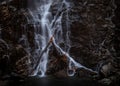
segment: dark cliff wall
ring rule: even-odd
[[[114,25],[111,20],[112,16],[114,15],[114,11],[115,7],[114,8],[114,3],[109,1],[110,0],[83,0],[79,0],[79,2],[75,1],[73,1],[75,6],[74,5],[71,11],[71,30],[71,34],[72,46],[71,53],[72,53],[76,56],[74,57],[82,58],[83,63],[90,67],[94,65],[99,61],[104,59],[110,59],[114,56],[112,56],[112,52],[114,52],[114,50],[112,50],[113,44],[112,42],[113,38],[112,38],[114,34]],[[77,53],[74,53],[75,52]]]
[[[115,16],[113,18],[113,23],[115,24],[116,28],[114,29],[115,33],[114,38],[114,45],[116,52],[116,58],[117,56],[116,60],[119,64],[120,58],[119,59],[120,55],[120,1],[119,0],[115,0],[115,5],[116,3],[117,7],[115,11]]]
[[[115,0],[115,4],[118,6],[116,10],[115,9],[114,3],[112,1],[114,0],[69,0],[72,6],[70,11],[69,14],[70,22],[69,20],[71,32],[70,38],[71,40],[71,46],[70,55],[74,57],[75,60],[86,66],[90,68],[96,69],[96,66],[102,63],[111,62],[114,67],[118,69],[117,73],[119,71],[120,66],[119,61],[120,59],[118,58],[120,54],[119,47],[120,49],[120,42],[119,38],[120,26],[120,18],[119,13],[120,7],[119,9],[120,2],[119,0]],[[26,8],[27,6],[27,1],[25,0],[14,0],[8,4],[4,4],[0,5],[0,31],[1,35],[0,46],[0,61],[1,65],[4,65],[8,63],[6,61],[10,62],[8,58],[10,58],[12,62],[10,66],[11,70],[13,71],[13,70],[17,71],[18,68],[20,66],[15,63],[20,59],[25,57],[27,61],[30,57],[28,54],[24,49],[25,46],[20,43],[19,42],[20,37],[21,39],[22,34],[26,33],[30,44],[30,46],[34,48],[34,34],[33,36],[34,29],[32,25],[27,24],[27,21],[26,16],[30,16],[29,15]],[[2,63],[3,59],[6,63]],[[27,68],[30,65],[26,64]],[[6,71],[9,71],[7,70],[3,68],[5,72]],[[8,46],[10,48],[7,48],[7,44]],[[114,9],[115,11],[115,16],[114,13]],[[5,57],[6,59],[3,58]],[[6,68],[8,67],[7,65]]]

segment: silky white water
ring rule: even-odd
[[[92,71],[92,70],[83,66],[79,63],[74,60],[69,54],[69,53],[71,46],[70,40],[69,36],[71,31],[70,32],[69,23],[69,17],[70,3],[65,0],[28,0],[28,9],[31,16],[31,17],[28,18],[28,23],[33,24],[34,26],[34,36],[35,48],[33,53],[32,56],[34,60],[37,64],[36,64],[33,72],[33,76],[36,75],[40,72],[39,76],[42,77],[44,77],[47,70],[47,66],[49,55],[49,51],[50,51],[49,47],[53,45],[54,45],[59,52],[64,55],[65,55],[69,63],[68,66],[69,64],[68,70],[72,70],[72,72],[66,71],[67,72],[69,76],[73,76],[75,73],[74,68],[84,68],[88,70]],[[64,24],[66,28],[63,28],[62,21],[63,17],[64,17],[66,21],[65,24]],[[59,45],[61,44],[59,43],[64,43],[65,46],[61,48]],[[28,47],[28,53],[29,51],[29,42],[28,44],[26,40],[26,44]],[[27,39],[25,35],[24,34],[22,38],[27,40]],[[55,7],[55,10],[54,9],[53,4],[57,5],[59,5]],[[55,11],[55,12],[55,14],[53,15],[51,10]],[[65,13],[66,15],[63,14]]]

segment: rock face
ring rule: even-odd
[[[70,17],[72,21],[71,28],[71,37],[73,48],[72,47],[71,52],[75,51],[77,53],[73,54],[77,56],[74,57],[82,58],[84,64],[91,67],[92,66],[97,62],[103,59],[111,59],[112,55],[111,54],[113,53],[110,53],[115,51],[113,50],[112,49],[112,37],[114,34],[114,30],[113,32],[114,25],[111,20],[112,16],[113,16],[113,12],[115,8],[113,2],[111,2],[103,0],[96,0],[98,1],[90,0],[86,0],[83,2],[80,0],[80,2],[74,2],[75,6],[73,6],[72,10],[70,10],[74,12],[71,12],[71,17]]]
[[[5,68],[9,67],[11,72],[14,72],[21,75],[22,73],[22,75],[26,75],[30,74],[26,71],[29,71],[30,65],[29,66],[30,61],[27,59],[30,59],[30,56],[24,48],[25,48],[24,42],[25,42],[24,40],[20,39],[23,35],[24,33],[27,33],[28,38],[31,38],[29,39],[28,39],[31,44],[30,46],[34,45],[33,44],[33,37],[31,35],[35,31],[30,30],[31,28],[30,24],[29,26],[29,30],[28,32],[24,32],[26,31],[23,29],[28,29],[24,27],[26,26],[27,28],[27,20],[25,16],[26,11],[25,13],[24,11],[19,9],[19,8],[15,6],[18,5],[14,0],[13,1],[12,3],[11,1],[9,7],[7,4],[3,4],[0,6],[0,10],[1,10],[0,14],[1,20],[0,18],[1,31],[0,29],[1,35],[0,33],[1,40],[5,41],[3,43],[0,43],[1,49],[0,53],[0,57],[2,60],[0,62],[5,59],[7,58],[2,58],[6,55],[3,53],[7,52],[7,54],[8,58],[6,62],[10,62],[9,65]],[[3,44],[5,45],[10,49],[5,50],[3,45],[1,44],[5,43]],[[15,3],[17,4],[12,4]],[[4,65],[3,63],[2,65]]]
[[[120,49],[119,51],[120,45],[120,38],[119,40],[120,34],[119,35],[120,31],[120,23],[119,25],[120,19],[119,21],[120,17],[119,15],[120,13],[119,14],[120,9],[119,7],[120,3],[118,0],[117,0],[115,2],[115,4],[118,6],[115,11],[115,15],[113,19],[113,21],[115,24],[116,25],[114,39],[114,45],[116,52],[116,58],[115,56],[116,60],[115,60],[117,64],[116,66],[119,68],[120,68],[120,62],[119,64],[120,58],[119,59],[120,56]]]
[[[120,71],[116,69],[119,69],[120,65],[117,59],[119,59],[119,48],[119,38],[118,39],[119,33],[118,34],[119,29],[119,25],[115,26],[112,21],[112,19],[115,14],[114,15],[115,7],[114,0],[69,0],[70,4],[71,2],[71,7],[69,13],[69,17],[70,21],[68,21],[70,25],[71,33],[70,35],[71,43],[70,55],[73,56],[75,60],[88,67],[94,69],[98,69],[98,71],[102,70],[99,68],[101,68],[100,63],[103,67],[105,62],[110,62],[112,66],[116,67],[115,68],[116,71],[111,71],[113,72]],[[25,49],[26,45],[23,45],[27,42],[25,40],[21,39],[24,33],[27,37],[28,38],[29,46],[33,48],[34,50],[34,29],[33,25],[28,24],[26,16],[29,16],[29,14],[26,7],[27,7],[27,1],[25,0],[12,0],[9,4],[9,5],[5,4],[1,4],[0,7],[0,58],[0,64],[3,65],[2,61],[4,60],[6,63],[9,62],[11,63],[10,68],[12,73],[13,72],[23,75],[29,75],[28,71],[32,70],[33,63],[32,62],[31,56],[27,52]],[[65,20],[63,18],[63,28],[67,28],[64,25]],[[116,23],[116,21],[117,17],[115,17],[113,21]],[[54,9],[53,11],[53,15],[54,15],[56,11]],[[102,73],[104,76],[105,77],[105,73]],[[55,7],[53,4],[53,8]],[[19,64],[23,64],[22,66]],[[108,77],[110,74],[106,76]],[[61,61],[62,60],[58,61],[61,62]]]

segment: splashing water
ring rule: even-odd
[[[70,9],[70,3],[65,0],[28,0],[29,12],[31,16],[31,18],[28,18],[28,23],[33,24],[34,26],[34,31],[35,49],[33,55],[32,55],[35,62],[36,60],[37,64],[35,67],[33,75],[38,75],[38,72],[42,73],[39,75],[42,77],[44,77],[47,69],[47,65],[49,56],[49,51],[50,51],[49,47],[53,44],[56,48],[61,54],[65,55],[68,60],[69,63],[68,72],[67,72],[69,76],[73,76],[75,73],[74,68],[84,68],[91,71],[94,71],[90,69],[83,66],[77,62],[69,55],[69,51],[71,46],[70,45],[70,41],[69,37],[70,33],[69,24],[69,18],[68,14]],[[53,15],[51,9],[55,9],[51,6],[54,4],[58,4],[57,11],[56,10],[55,15]],[[66,21],[65,26],[66,24],[66,28],[64,29],[63,30],[62,23],[62,18],[65,17]],[[64,43],[64,48],[62,48],[58,45],[61,43]],[[23,39],[27,38],[25,37],[27,36],[23,35]],[[62,14],[66,13],[66,15],[65,16]],[[28,47],[29,49],[29,44],[28,46],[26,42],[26,44]],[[69,70],[72,70],[72,72],[69,72]]]

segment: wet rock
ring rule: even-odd
[[[60,70],[61,71],[65,69],[67,69],[67,61],[66,61],[62,59],[63,57],[64,56],[60,57],[57,57],[57,59],[52,59],[48,64],[48,69],[46,74],[48,75],[52,75],[50,74],[54,75],[55,74],[56,75],[57,74],[58,76],[59,72],[61,74]],[[64,75],[64,74],[63,73],[63,75]]]
[[[114,75],[106,78],[104,78],[100,80],[98,80],[98,82],[106,86],[106,85],[109,86],[113,86],[111,85],[118,86],[119,86],[119,79],[120,81],[119,75]]]
[[[106,85],[109,85],[113,82],[109,79],[106,78],[101,80],[98,82]]]
[[[0,39],[0,70],[1,74],[0,72],[0,78],[2,75],[3,77],[5,73],[6,74],[10,73],[10,68],[9,65],[10,61],[9,57],[10,59],[9,54],[9,46],[8,45],[4,40]]]
[[[57,72],[53,75],[57,78],[67,78],[68,76],[68,75],[66,71],[67,70],[61,70]]]
[[[115,8],[114,9],[113,3],[110,3],[109,5],[109,1],[105,1],[103,0],[99,1],[95,1],[93,0],[89,1],[85,0],[86,1],[79,1],[79,3],[75,1],[74,0],[74,5],[70,11],[71,14],[68,16],[70,16],[71,28],[71,36],[70,36],[72,41],[70,42],[72,43],[71,50],[71,54],[76,57],[75,59],[81,63],[82,63],[87,66],[94,67],[93,65],[95,65],[101,60],[107,58],[113,58],[111,57],[112,41],[112,36],[114,33],[113,29],[114,25],[111,20],[111,17],[115,14],[112,14]],[[113,8],[113,11],[109,11],[112,10]],[[109,9],[107,7],[108,5]]]
[[[115,58],[119,57],[119,43],[115,44],[113,44],[113,35],[115,35],[114,30],[114,25],[112,22],[112,18],[114,14],[114,11],[115,7],[113,2],[109,0],[76,0],[78,1],[72,0],[66,0],[69,1],[71,6],[68,15],[69,20],[69,24],[71,31],[70,37],[71,41],[71,44],[70,55],[74,57],[75,60],[90,68],[95,68],[98,63],[99,62],[107,59],[113,60],[115,55],[112,55],[116,52],[117,53],[117,57]],[[30,58],[32,58],[27,52],[25,49],[29,47],[30,47],[30,52],[31,54],[33,50],[34,51],[35,46],[34,45],[34,25],[30,24],[28,24],[27,18],[31,18],[28,11],[25,9],[26,7],[27,0],[11,0],[13,1],[9,3],[9,6],[5,4],[0,5],[0,25],[2,28],[1,33],[2,31],[2,39],[10,46],[10,50],[9,52],[12,63],[11,66],[13,67],[11,68],[16,70],[15,72],[21,75],[28,75],[30,70],[29,68],[31,63],[29,63]],[[50,71],[53,71],[50,73],[55,73],[56,76],[65,76],[66,78],[66,74],[62,71],[64,66],[66,69],[66,64],[63,60],[57,59],[59,58],[56,59],[57,55],[54,55],[55,59],[53,58],[52,57],[52,61],[57,60],[57,62],[53,64],[50,63],[51,69]],[[109,63],[107,64],[102,66],[101,71],[104,76],[107,77],[109,76],[109,71],[113,70],[112,69]],[[4,49],[4,43],[3,45],[0,41],[0,51],[1,57],[2,56],[6,55],[7,51],[6,46]],[[59,6],[56,5],[60,5],[54,2],[51,8],[53,12],[52,11],[53,15],[55,15]],[[65,19],[65,17],[67,15],[66,11],[62,20],[62,24],[64,29],[63,33],[66,34],[64,30],[68,27],[66,26],[65,26],[67,19]],[[85,71],[81,70],[78,75],[81,77],[89,76],[89,75],[88,71]],[[116,60],[116,68],[119,68],[119,60]],[[119,34],[116,29],[117,36],[115,37],[118,38],[115,40],[119,41],[119,37],[118,39]],[[109,84],[112,82],[108,79],[107,81],[105,78],[105,82]],[[55,54],[55,51],[54,53],[51,54]],[[7,58],[5,61],[8,60]]]
[[[113,75],[116,70],[113,66],[113,63],[109,61],[105,61],[107,62],[101,62],[97,68],[99,68],[97,70],[99,74],[99,77],[102,78],[108,77],[112,75]]]
[[[9,47],[8,45],[4,40],[0,39],[0,59],[2,59],[4,54],[5,55],[7,56],[8,55],[8,51]]]
[[[26,76],[30,75],[30,74],[32,70],[32,66],[33,66],[31,61],[31,57],[30,56],[28,52],[27,54],[27,51],[20,45],[16,45],[14,49],[13,47],[10,57],[11,61],[12,60],[11,64],[13,64],[11,66],[13,70],[13,72],[21,76]]]
[[[94,76],[98,75],[97,72],[93,72],[85,69],[77,69],[75,75],[77,77],[81,78],[88,77],[86,78],[90,77],[88,78],[94,78]]]
[[[22,8],[27,8],[27,0],[13,0],[9,3],[14,6],[19,10]]]
[[[17,1],[18,4],[15,4],[14,0],[13,0],[14,4],[11,2],[10,1],[9,5],[5,4],[0,5],[0,15],[1,19],[0,20],[1,32],[0,37],[6,42],[4,43],[0,38],[0,64],[3,65],[4,65],[4,71],[5,70],[10,73],[13,72],[21,76],[25,76],[24,75],[28,76],[30,73],[30,69],[31,71],[30,67],[34,65],[32,64],[31,66],[30,60],[31,56],[29,54],[24,48],[26,47],[25,42],[26,44],[26,40],[22,39],[22,37],[25,33],[26,35],[27,33],[28,39],[29,37],[28,42],[30,42],[30,46],[33,46],[34,49],[34,34],[33,27],[31,25],[27,25],[27,20],[26,16],[28,15],[27,11],[23,10],[22,9],[18,11],[16,6],[13,5],[17,5],[21,2],[18,3]],[[9,46],[9,52],[8,49],[5,47]],[[6,58],[7,59],[2,59],[2,57]],[[23,30],[25,29],[30,29],[28,30]],[[8,56],[8,59],[5,57]],[[2,68],[2,72],[3,74],[3,70]],[[8,62],[10,63],[6,63],[7,62]],[[6,67],[5,64],[7,65]],[[9,70],[7,69],[10,68]]]
[[[106,77],[109,75],[111,70],[112,70],[112,66],[111,63],[107,63],[109,64],[103,65],[103,68],[102,66],[101,71],[104,75]]]

